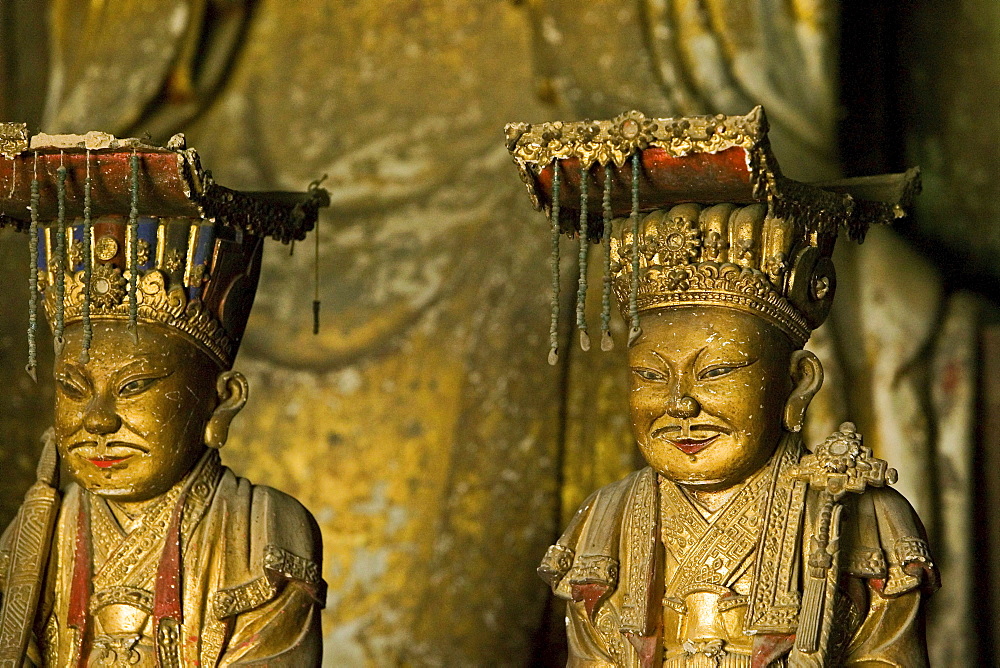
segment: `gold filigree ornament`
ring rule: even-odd
[[[841,499],[848,493],[862,494],[868,487],[882,487],[896,482],[897,474],[885,461],[874,457],[871,449],[865,446],[853,423],[844,422],[838,430],[816,447],[813,453],[804,455],[797,465],[790,467],[787,473],[791,479],[806,482],[810,489],[818,493],[819,501],[818,517],[810,543],[810,552],[805,573],[800,618],[793,655],[814,655],[822,666],[826,648],[822,639],[832,627],[840,556],[839,540],[842,509]]]
[[[126,293],[127,282],[119,269],[111,265],[97,265],[93,270],[90,291],[90,298],[93,306],[97,309],[105,309],[112,308],[122,303]]]
[[[11,159],[28,148],[29,142],[29,136],[26,124],[22,123],[16,123],[4,122],[0,124],[0,154]]]
[[[845,422],[840,428],[815,448],[814,452],[803,456],[798,465],[789,472],[790,477],[807,481],[811,488],[825,491],[837,502],[848,492],[861,493],[869,486],[882,487],[896,482],[897,474],[884,460],[874,457],[871,448],[864,446],[861,435],[857,433],[853,423]]]
[[[699,116],[683,118],[651,118],[634,109],[608,120],[568,122],[558,121],[540,124],[510,123],[505,128],[508,148],[519,166],[525,169],[528,164],[545,165],[556,159],[579,158],[585,167],[613,163],[621,169],[634,152],[652,147],[664,149],[670,156],[679,157],[696,152],[712,153],[735,147],[751,149],[765,138],[767,129],[762,108],[758,107],[745,116]]]
[[[84,249],[83,242],[74,239],[68,250],[69,267],[75,267],[81,265],[84,259]]]
[[[183,264],[183,257],[181,253],[175,249],[173,249],[168,252],[163,265],[166,270],[170,272],[178,271]]]
[[[219,322],[199,299],[188,299],[185,289],[178,287],[168,290],[166,276],[158,270],[150,270],[140,277],[137,287],[137,317],[140,322],[160,324],[175,328],[198,343],[221,365],[229,367],[235,354],[234,342]],[[97,265],[91,281],[91,319],[128,319],[128,303],[124,300],[127,281],[118,269],[108,265]],[[82,320],[84,287],[84,271],[67,277],[64,317],[67,324]],[[55,291],[46,291],[45,296],[46,311],[51,315],[55,309]],[[99,286],[106,291],[99,293]]]
[[[700,232],[695,222],[678,216],[671,219],[669,223],[661,224],[655,250],[664,266],[673,266],[687,263],[697,256],[702,243]]]
[[[643,312],[670,306],[699,305],[717,305],[749,312],[775,324],[799,345],[804,344],[811,332],[825,317],[833,297],[834,275],[832,263],[812,245],[798,252],[794,263],[786,259],[796,252],[800,237],[786,232],[788,222],[768,215],[766,209],[760,205],[707,207],[685,202],[671,208],[653,210],[641,219],[638,229],[638,272],[633,286],[633,236],[629,225],[619,220],[619,233],[610,239],[610,269],[613,286],[620,305],[628,304],[634,286],[637,310]],[[810,290],[806,281],[824,281],[825,290]],[[714,209],[727,207],[723,215]]]
[[[137,244],[137,261],[138,265],[143,266],[148,264],[150,260],[151,247],[149,242],[145,240],[139,240]]]
[[[683,649],[687,657],[693,658],[698,655],[702,655],[708,659],[717,661],[727,656],[728,652],[726,651],[724,641],[717,639],[709,640],[686,640],[683,644]]]
[[[613,119],[608,129],[609,141],[617,165],[623,165],[626,158],[635,151],[645,148],[655,137],[656,123],[640,112],[633,110],[624,113]]]
[[[118,242],[114,237],[106,235],[99,238],[96,243],[95,248],[95,254],[98,260],[106,262],[111,260],[118,254],[119,246]]]
[[[124,668],[136,665],[141,661],[142,656],[137,648],[142,636],[138,633],[121,637],[99,636],[94,639],[93,645],[99,661],[99,665],[115,668],[120,667]]]
[[[198,264],[191,267],[189,279],[189,286],[194,287],[199,285],[208,279],[208,273],[205,265],[201,264]]]

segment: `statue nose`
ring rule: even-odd
[[[688,395],[684,395],[668,403],[667,408],[667,413],[672,417],[679,419],[689,419],[697,416],[700,412],[700,405],[695,398]]]
[[[98,435],[110,434],[119,430],[122,424],[121,419],[114,410],[103,402],[94,402],[88,408],[83,420],[83,425],[87,432]]]

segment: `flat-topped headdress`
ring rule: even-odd
[[[589,348],[585,310],[589,245],[602,243],[605,272],[601,324],[603,349],[610,350],[610,294],[612,289],[630,326],[630,343],[640,334],[640,313],[670,306],[713,305],[748,311],[778,326],[799,347],[828,316],[837,283],[831,257],[839,230],[846,229],[851,239],[862,240],[870,224],[886,223],[902,215],[919,188],[919,170],[809,185],[783,177],[770,147],[764,111],[760,106],[744,116],[701,116],[655,120],[633,110],[611,120],[535,124],[515,123],[506,126],[507,144],[536,209],[547,211],[551,225],[553,302],[550,332],[550,363],[556,363],[558,344],[559,243],[562,233],[580,240],[576,322],[584,349]]]
[[[37,135],[30,137],[24,124],[0,123],[0,224],[29,232],[31,253],[28,372],[34,375],[37,304],[41,296],[58,347],[66,325],[81,321],[84,329],[81,356],[86,361],[94,320],[126,320],[134,331],[137,322],[160,323],[180,332],[225,369],[233,365],[256,293],[264,238],[269,236],[285,243],[300,240],[315,227],[319,208],[329,204],[328,193],[315,184],[306,192],[239,192],[217,185],[201,164],[195,149],[186,148],[183,136],[178,134],[164,147],[152,146],[138,139],[120,139],[97,131],[82,135]]]

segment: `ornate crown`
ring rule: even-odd
[[[813,328],[822,322],[831,303],[835,285],[832,263],[812,246],[804,246],[795,255],[794,240],[786,220],[767,216],[765,206],[756,204],[740,207],[730,204],[707,206],[690,203],[648,213],[639,223],[637,258],[639,267],[635,304],[639,313],[670,306],[715,305],[749,311],[778,326],[798,345],[804,344]],[[615,294],[626,314],[631,297],[632,277],[633,233],[623,220],[620,235],[610,238],[611,270]]]
[[[327,192],[315,186],[305,193],[242,193],[218,186],[202,167],[196,151],[185,147],[183,136],[175,136],[165,148],[94,132],[83,135],[37,135],[29,139],[22,125],[0,123],[0,181],[10,196],[0,199],[0,225],[29,231],[36,274],[31,277],[30,313],[33,326],[36,296],[43,292],[46,315],[58,341],[66,325],[83,322],[85,357],[92,319],[163,324],[175,329],[199,346],[225,369],[232,365],[247,322],[257,286],[264,237],[271,236],[285,242],[303,238],[315,226],[319,207],[328,205]],[[29,371],[33,366],[33,336],[29,342]]]
[[[653,120],[634,110],[611,120],[507,125],[507,144],[535,207],[548,212],[552,228],[553,286],[558,287],[559,236],[564,233],[579,240],[580,273],[576,322],[585,348],[589,345],[585,321],[586,273],[590,242],[605,244],[604,349],[610,348],[608,294],[612,286],[622,311],[632,323],[631,339],[639,333],[639,313],[670,306],[715,305],[747,311],[776,324],[799,346],[828,315],[837,282],[830,257],[840,228],[861,241],[870,224],[888,222],[902,214],[919,187],[919,171],[809,185],[783,177],[770,148],[764,111],[759,106],[745,116],[704,116]],[[554,300],[550,336],[554,353],[557,342],[557,304]]]

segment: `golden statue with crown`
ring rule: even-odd
[[[938,585],[922,525],[905,499],[889,487],[896,473],[874,456],[850,422],[810,451],[800,437],[807,408],[822,382],[822,363],[802,347],[828,314],[837,287],[831,256],[839,230],[860,241],[869,225],[899,217],[919,186],[916,171],[809,186],[783,177],[770,147],[762,108],[747,115],[652,119],[634,111],[609,121],[507,125],[507,143],[535,206],[548,212],[551,225],[553,286],[550,362],[557,360],[559,341],[559,241],[563,232],[577,239],[580,269],[576,323],[584,349],[589,348],[585,310],[587,266],[592,245],[599,244],[604,265],[602,348],[610,348],[610,300],[613,291],[628,323],[629,399],[634,437],[648,466],[588,497],[537,569],[557,596],[566,600],[570,666],[640,666],[758,668],[769,666],[893,666],[912,668],[928,665],[922,625],[924,597]]]
[[[219,461],[230,423],[248,399],[248,381],[232,368],[256,292],[264,239],[303,240],[328,198],[317,186],[304,193],[241,193],[217,185],[179,134],[164,148],[101,133],[29,136],[23,125],[0,123],[0,224],[28,232],[31,257],[29,372],[34,374],[37,309],[41,300],[54,335],[56,394],[54,426],[38,467],[38,479],[0,541],[0,666],[319,666],[322,641],[319,624],[325,585],[321,577],[321,540],[314,518],[301,504],[281,492],[240,479]],[[60,485],[60,469],[69,477]]]

